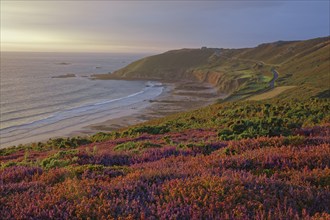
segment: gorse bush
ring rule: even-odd
[[[115,151],[119,151],[130,150],[135,149],[137,148],[137,144],[134,142],[126,142],[121,144],[120,144],[115,147],[114,149]]]
[[[130,129],[126,132],[127,134],[132,135],[143,133],[154,134],[162,134],[166,133],[170,131],[169,127],[167,125],[155,126],[149,126],[143,125],[143,126]]]
[[[43,167],[47,169],[58,167],[64,167],[70,164],[79,158],[75,157],[72,157],[72,155],[75,155],[79,152],[76,150],[69,150],[67,151],[59,151],[55,154],[49,157],[42,160],[40,164]]]
[[[150,142],[140,142],[138,143],[130,141],[131,142],[128,142],[122,143],[118,145],[113,149],[116,151],[134,151],[139,152],[144,149],[153,148],[163,147],[162,146],[162,145]]]
[[[62,138],[50,139],[47,143],[47,145],[52,146],[56,148],[64,149],[69,148],[75,148],[75,147],[91,143],[91,141],[86,138],[74,137],[72,138]],[[41,147],[43,146],[42,143],[38,145],[42,146]]]

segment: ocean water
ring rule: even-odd
[[[93,74],[110,73],[146,55],[140,54],[90,54],[68,53],[35,53],[1,52],[0,99],[0,147],[7,146],[16,141],[44,133],[51,134],[68,127],[73,127],[82,124],[91,123],[97,119],[102,119],[116,112],[116,109],[122,109],[155,97],[161,94],[163,87],[157,82],[113,80],[92,80],[88,77]],[[57,77],[75,73],[75,77],[64,78]]]

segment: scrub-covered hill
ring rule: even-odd
[[[236,49],[218,49],[214,48],[186,49],[165,52],[165,53],[144,58],[133,63],[117,71],[110,75],[103,75],[102,77],[131,79],[149,79],[169,81],[192,81],[207,82],[218,88],[221,92],[230,93],[240,98],[244,98],[263,91],[269,87],[268,83],[273,79],[272,68],[276,68],[279,73],[279,77],[275,84],[278,86],[296,86],[299,88],[291,89],[290,93],[297,91],[300,93],[305,90],[312,95],[328,94],[330,79],[330,41],[329,37],[320,38],[302,41],[280,41],[272,43],[262,44],[254,48]]]

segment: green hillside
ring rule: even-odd
[[[236,49],[218,49],[212,48],[190,49],[184,49],[171,51],[158,55],[147,57],[137,61],[115,72],[107,77],[112,78],[149,79],[169,81],[192,81],[207,82],[213,85],[221,92],[232,94],[232,98],[238,99],[245,98],[268,89],[273,76],[271,70],[274,66],[279,73],[279,77],[275,84],[278,86],[299,86],[295,89],[291,89],[289,97],[296,97],[295,93],[299,94],[304,91],[308,93],[308,97],[321,95],[324,96],[329,96],[328,92],[330,80],[330,42],[329,37],[325,37],[302,41],[280,41],[272,43],[262,44],[254,48]]]
[[[137,78],[160,79],[172,79],[170,80],[178,79],[191,78],[187,73],[192,69],[201,66],[206,65],[210,56],[214,53],[214,49],[183,49],[181,50],[175,50],[166,52],[162,54],[148,57],[142,59],[137,61],[130,64],[126,67],[114,73],[115,76],[129,78]]]
[[[308,92],[309,95],[316,95],[324,93],[325,91],[329,91],[330,77],[330,40],[328,36],[324,38],[319,38],[303,41],[286,42],[280,41],[269,44],[263,44],[255,48],[246,51],[237,56],[241,59],[256,59],[268,64],[275,66],[280,73],[279,78],[276,82],[278,86],[298,86],[295,90],[290,91],[297,94],[292,94],[292,97],[299,95],[302,92]]]

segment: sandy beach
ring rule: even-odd
[[[122,109],[123,111],[121,115],[113,115],[108,119],[98,123],[91,124],[71,133],[70,136],[73,136],[91,134],[98,132],[108,132],[123,128],[153,119],[180,112],[196,109],[216,102],[218,99],[226,97],[226,94],[219,94],[210,84],[203,84],[196,82],[186,82],[182,83],[164,83],[165,87],[164,92],[159,96],[151,100],[145,100],[146,103],[142,105],[131,106],[131,109]]]
[[[186,111],[194,109],[214,103],[219,99],[227,96],[224,94],[220,94],[211,86],[207,84],[203,84],[196,82],[191,82],[171,83],[165,82],[162,94],[152,99],[147,99],[142,102],[137,103],[127,106],[118,108],[114,111],[104,117],[91,120],[86,120],[86,122],[82,122],[78,125],[68,125],[67,127],[59,129],[54,128],[53,131],[45,132],[36,131],[30,135],[19,140],[14,140],[8,143],[1,145],[1,148],[15,145],[32,143],[33,142],[46,141],[50,138],[80,136],[90,135],[99,132],[107,132],[112,131],[160,117],[166,116],[174,113]]]

